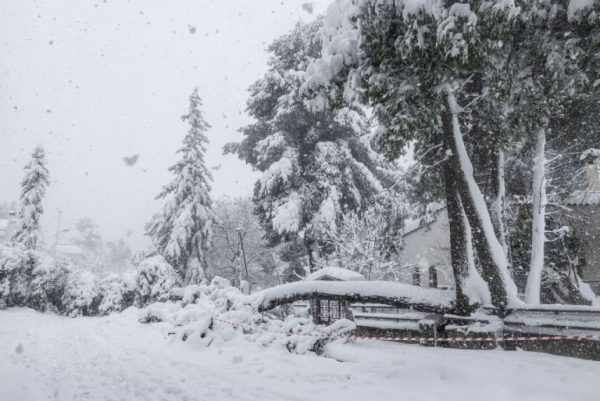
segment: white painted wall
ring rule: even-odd
[[[434,266],[438,273],[438,288],[454,288],[454,284],[450,262],[450,247],[448,218],[446,209],[442,209],[436,212],[435,221],[428,225],[407,234],[403,239],[404,245],[399,257],[401,266],[408,268],[412,266],[419,269],[421,277],[421,286],[429,287],[429,267]],[[412,284],[411,275],[407,273],[405,281]]]

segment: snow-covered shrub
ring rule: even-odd
[[[67,284],[68,277],[72,267],[64,260],[58,260],[38,252],[31,252],[35,262],[31,273],[27,303],[27,306],[40,311],[44,311],[48,310],[57,311],[61,309],[64,294]]]
[[[154,302],[168,300],[169,296],[169,290],[177,283],[177,274],[169,263],[161,256],[153,256],[142,261],[137,269],[136,282],[136,287],[135,304],[138,306],[144,306]]]
[[[134,271],[121,274],[115,274],[108,276],[101,280],[99,289],[101,298],[98,308],[98,312],[102,315],[106,315],[115,312],[119,312],[132,305],[134,301],[136,292],[136,272]]]
[[[345,319],[338,320],[327,326],[320,326],[314,325],[311,318],[307,323],[305,318],[287,318],[285,324],[286,327],[292,327],[284,334],[287,336],[286,347],[290,352],[301,354],[311,351],[320,355],[324,352],[324,347],[328,342],[338,339],[344,339],[356,329],[355,323],[349,320]]]
[[[140,311],[138,319],[140,323],[168,322],[172,322],[175,313],[181,309],[181,305],[171,302],[157,302],[149,305],[145,308]]]
[[[203,293],[206,286],[196,285],[191,285],[184,288],[183,293],[182,302],[183,306],[196,303]]]
[[[70,317],[85,316],[90,316],[98,313],[98,308],[101,298],[99,287],[98,278],[91,272],[84,270],[76,270],[69,274],[66,287],[62,299],[63,312]]]
[[[324,344],[338,338],[342,339],[356,328],[353,322],[346,320],[340,320],[329,326],[315,325],[312,320],[304,316],[289,315],[283,319],[269,313],[258,313],[252,302],[252,297],[245,296],[236,288],[230,286],[228,280],[218,277],[208,285],[197,285],[184,290],[184,301],[180,303],[154,303],[140,312],[139,321],[143,323],[166,322],[173,326],[171,333],[174,338],[196,346],[205,347],[218,345],[237,339],[245,339],[266,346],[277,346],[295,353],[304,353],[309,351],[322,352]]]
[[[19,245],[11,246],[0,245],[0,308],[23,305],[27,299],[28,295],[29,277],[34,265],[32,254]]]

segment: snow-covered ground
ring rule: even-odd
[[[598,382],[600,363],[526,352],[447,350],[372,341],[349,344],[331,344],[326,348],[329,358],[310,354],[301,355],[291,354],[281,348],[263,348],[240,337],[226,343],[220,348],[194,348],[189,344],[170,340],[167,336],[168,325],[163,323],[144,325],[137,322],[138,310],[131,308],[123,313],[101,318],[68,318],[21,309],[0,311],[0,399],[4,401],[71,400],[190,400],[278,400],[439,400],[545,400],[598,400]]]

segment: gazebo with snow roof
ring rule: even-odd
[[[340,319],[353,319],[352,314],[346,301],[341,301],[316,298],[310,301],[310,310],[313,320],[317,324],[329,324]],[[305,278],[306,281],[365,281],[365,277],[361,274],[344,268],[331,267],[325,267],[317,271],[312,273]]]

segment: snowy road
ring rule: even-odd
[[[137,311],[131,309],[122,314],[103,318],[84,318],[72,319],[37,313],[27,309],[0,310],[0,401],[57,400],[179,400],[259,400],[263,401],[278,400],[439,400],[567,400],[590,401],[599,399],[600,363],[532,353],[495,351],[485,352],[448,350],[375,342],[368,342],[350,345],[331,345],[328,349],[331,359],[312,355],[292,355],[281,349],[264,349],[240,339],[226,344],[221,348],[200,349],[166,339],[166,327],[160,324],[142,325],[137,323]]]

